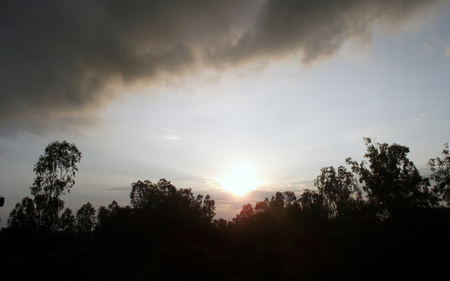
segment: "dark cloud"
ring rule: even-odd
[[[119,89],[148,84],[153,85],[163,77],[170,77],[193,73],[203,67],[223,68],[231,67],[260,58],[273,59],[301,52],[304,63],[309,64],[321,58],[335,54],[346,40],[352,37],[367,38],[373,25],[377,23],[393,25],[437,1],[423,0],[312,0],[190,0],[141,1],[85,0],[76,1],[48,0],[44,1],[0,1],[0,124],[3,134],[22,128],[28,130],[33,120],[45,120],[31,127],[37,130],[57,127],[52,120],[67,124],[62,126],[79,126],[68,121],[93,111],[115,99]]]

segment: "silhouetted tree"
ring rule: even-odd
[[[106,222],[110,221],[113,216],[115,216],[118,211],[119,211],[120,207],[116,201],[113,201],[112,203],[107,206],[109,207],[100,206],[98,211],[97,218],[97,226],[100,227],[106,223]]]
[[[251,204],[247,204],[243,206],[241,212],[240,210],[240,214],[236,216],[236,220],[239,220],[245,218],[249,218],[253,216],[254,214],[254,210]]]
[[[76,222],[75,218],[71,209],[67,208],[66,208],[62,214],[60,220],[60,229],[63,231],[72,233],[75,232],[76,228]]]
[[[255,214],[261,215],[267,212],[267,211],[269,207],[269,199],[267,198],[264,199],[266,200],[260,201],[255,203],[255,207],[254,210]]]
[[[355,161],[351,161],[351,158],[346,159],[347,163],[352,166],[352,171],[358,175],[360,183],[363,183],[362,189],[367,193],[369,203],[374,204],[379,210],[378,214],[382,217],[388,217],[394,210],[409,207],[426,207],[436,205],[438,199],[430,193],[428,188],[429,184],[427,180],[424,180],[415,166],[407,157],[410,148],[396,144],[389,145],[386,143],[372,143],[371,138],[364,138],[367,148],[367,153],[363,156],[369,160],[369,166],[364,160],[359,164]]]
[[[38,279],[59,280],[64,279],[117,280],[181,279],[194,275],[198,280],[287,280],[291,279],[312,280],[344,279],[357,280],[364,276],[371,280],[387,279],[395,274],[408,277],[434,279],[444,274],[450,245],[448,241],[450,208],[434,208],[438,198],[429,191],[429,182],[421,177],[414,165],[406,156],[410,149],[400,145],[374,144],[366,138],[366,162],[357,163],[347,158],[352,169],[325,167],[314,181],[317,190],[306,190],[298,197],[293,191],[277,192],[272,196],[254,204],[246,204],[231,222],[222,219],[214,220],[215,202],[208,196],[194,195],[191,189],[178,189],[164,178],[153,184],[149,180],[133,182],[130,196],[132,206],[120,207],[115,200],[106,207],[101,205],[97,213],[91,203],[85,203],[74,215],[68,207],[62,212],[47,199],[56,198],[55,203],[65,203],[58,198],[73,186],[75,171],[69,172],[71,177],[60,176],[53,185],[44,181],[45,177],[52,177],[50,172],[40,174],[42,179],[36,180],[33,193],[38,201],[27,197],[15,206],[8,219],[8,228],[0,230],[0,264],[9,269],[14,279]],[[448,199],[449,152],[446,144],[442,158],[431,159],[429,163],[435,182],[434,193]],[[59,217],[52,222],[36,209],[38,205],[42,208],[46,203]],[[359,186],[367,193],[367,200],[363,200]],[[24,263],[29,270],[21,273]]]
[[[65,141],[61,142],[56,141],[45,147],[45,154],[40,156],[39,160],[33,169],[36,175],[32,188],[30,187],[31,193],[34,197],[34,201],[36,205],[37,220],[41,228],[48,230],[57,230],[59,227],[59,213],[64,207],[64,202],[60,197],[70,190],[75,183],[75,175],[78,170],[76,165],[81,159],[81,153],[74,144],[70,144]]]
[[[273,215],[280,217],[283,214],[285,205],[285,197],[283,193],[281,192],[276,192],[275,196],[272,196],[271,200],[270,200],[268,205]]]
[[[297,205],[297,199],[294,192],[290,191],[286,191],[282,194],[284,194],[285,207],[289,207],[295,205],[293,206]]]
[[[77,212],[76,216],[77,228],[79,232],[84,233],[91,233],[94,229],[97,223],[97,220],[96,213],[95,209],[90,202],[88,202],[82,206]]]
[[[170,202],[178,206],[185,206],[188,210],[196,212],[201,215],[201,217],[211,221],[215,215],[215,203],[208,194],[203,200],[203,195],[194,196],[191,189],[178,189],[165,179],[160,179],[156,184],[148,180],[132,183],[132,190],[130,194],[131,206],[135,209],[149,208],[154,209],[160,208]]]
[[[323,210],[325,205],[325,198],[319,193],[315,191],[306,189],[302,194],[299,199],[298,201],[300,205],[300,208],[305,212],[318,209]]]
[[[202,217],[202,218],[209,219],[207,220],[212,221],[215,215],[215,201],[212,199],[211,199],[210,195],[206,195],[204,200],[203,201],[201,206],[202,210],[201,209]]]
[[[137,182],[133,183],[132,184],[132,190],[130,194],[131,206],[133,208],[142,208],[147,204],[148,204],[149,197],[151,197],[155,192],[155,186],[152,182],[148,180],[142,181],[138,180]]]
[[[433,191],[444,200],[447,204],[447,206],[450,206],[450,156],[448,143],[446,143],[442,152],[442,159],[438,157],[434,159],[429,159],[428,165],[433,173],[430,177],[430,179],[434,180],[436,183],[433,188]]]
[[[222,218],[219,219],[215,220],[214,219],[213,223],[215,227],[224,231],[228,228],[229,222],[226,220]]]
[[[140,280],[147,279],[149,275],[156,279],[172,277],[180,278],[180,277],[198,272],[202,264],[213,266],[216,255],[214,251],[210,250],[216,243],[215,237],[218,229],[214,227],[213,220],[215,213],[215,202],[208,195],[204,197],[200,195],[194,196],[191,189],[178,189],[169,181],[162,179],[155,183],[148,180],[133,182],[130,196],[131,208],[122,208],[110,205],[106,208],[100,208],[98,216],[99,224],[95,237],[100,241],[108,263],[120,269],[119,276],[114,278]],[[125,255],[129,258],[125,261],[116,258]],[[172,264],[177,264],[176,268]]]
[[[298,198],[299,207],[301,211],[298,215],[300,220],[300,227],[303,228],[302,231],[306,231],[312,233],[316,233],[317,230],[321,229],[325,221],[329,220],[329,214],[330,212],[326,204],[324,196],[317,192],[312,190],[304,190],[299,199]],[[311,237],[316,234],[310,234]]]
[[[33,230],[37,227],[36,214],[35,205],[32,199],[28,197],[23,198],[21,203],[17,203],[15,207],[11,212],[7,221],[8,226],[12,228],[18,229],[22,228],[23,229]]]
[[[323,196],[324,202],[329,209],[332,217],[344,214],[349,205],[361,199],[361,192],[359,188],[352,172],[347,170],[342,166],[338,167],[337,173],[333,166],[321,168],[321,174],[314,180],[314,184],[318,189],[320,195]]]

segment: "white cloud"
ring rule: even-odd
[[[172,130],[168,129],[164,129],[164,130],[170,133],[168,134],[167,134],[161,138],[168,140],[179,140],[179,137],[177,136],[173,133],[172,134]]]
[[[162,138],[169,140],[179,140],[179,136],[178,138],[175,134],[168,134],[166,135]]]

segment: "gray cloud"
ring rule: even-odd
[[[376,24],[395,26],[413,14],[439,1],[421,0],[339,0],[245,0],[233,0],[213,1],[209,0],[123,1],[104,0],[66,1],[47,0],[43,1],[0,1],[0,133],[11,134],[20,129],[46,130],[77,126],[84,122],[68,122],[107,104],[116,98],[118,90],[139,85],[153,85],[163,78],[184,75],[205,67],[219,69],[231,67],[259,59],[277,59],[301,52],[303,63],[308,64],[336,53],[348,38],[369,38],[371,28]]]
[[[131,187],[129,186],[122,186],[120,187],[112,187],[108,189],[111,191],[126,191],[130,192],[131,191]]]

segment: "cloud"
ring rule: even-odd
[[[426,43],[422,44],[422,46],[423,48],[418,50],[418,52],[417,52],[419,56],[424,56],[428,55],[432,53],[434,48],[430,45]]]
[[[168,134],[163,137],[163,138],[167,140],[179,140],[179,138],[174,134]]]
[[[140,86],[157,85],[173,78],[210,68],[220,70],[255,61],[285,58],[297,54],[301,54],[301,62],[307,65],[337,53],[345,41],[352,38],[369,40],[371,28],[378,23],[388,28],[397,26],[412,15],[439,1],[421,0],[412,1],[404,0],[343,0],[302,1],[298,0],[233,0],[213,1],[207,0],[131,1],[105,0],[55,1],[1,1],[0,9],[0,130],[8,128],[6,133],[34,128],[45,130],[75,127],[81,125],[66,121],[95,111],[118,98],[118,92]],[[33,127],[34,120],[52,120],[46,126]]]
[[[450,58],[450,45],[446,47],[444,51],[445,52],[445,56],[448,58]]]
[[[131,191],[131,187],[129,186],[123,186],[121,187],[114,187],[108,189],[111,191]]]
[[[436,34],[433,34],[432,39],[435,44],[439,46],[444,45],[448,44],[445,42],[447,41],[443,39],[438,37]]]
[[[237,77],[244,79],[250,76],[256,76],[262,73],[268,67],[268,63],[264,62],[261,62],[256,64],[247,66],[242,69],[238,74],[237,72]]]
[[[421,113],[423,114],[420,114],[419,118],[415,118],[414,120],[416,121],[420,121],[422,117],[423,118],[428,114],[424,113]]]
[[[439,46],[444,48],[444,51],[445,57],[450,58],[450,44],[449,46],[447,40],[445,40],[436,36],[434,33],[432,39],[435,44]]]
[[[172,132],[170,129],[166,129],[164,130],[170,133],[168,134],[167,134],[161,138],[168,140],[179,140],[179,137],[177,136],[173,133]]]

